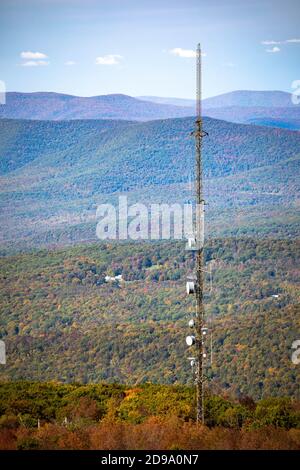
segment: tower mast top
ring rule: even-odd
[[[196,51],[196,110],[197,120],[201,119],[201,89],[202,85],[201,80],[201,47],[200,43],[198,43]]]

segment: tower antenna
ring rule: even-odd
[[[203,135],[202,126],[201,99],[202,91],[201,74],[201,47],[198,43],[196,57],[197,62],[196,67],[196,126],[195,133],[196,159],[196,176],[195,180],[196,198],[196,238],[197,242],[196,261],[196,328],[198,352],[197,369],[197,380],[196,384],[197,392],[197,422],[202,422],[204,425],[204,394],[203,373],[204,359],[203,336],[202,332],[204,325],[204,305],[203,301],[204,281],[204,261],[203,257],[204,239],[204,214],[202,157],[201,153],[202,147],[202,139]]]
[[[196,346],[196,354],[191,363],[196,366],[196,393],[197,403],[196,418],[198,423],[204,424],[204,367],[206,355],[204,342],[207,334],[207,329],[205,326],[204,297],[204,258],[203,254],[204,246],[204,197],[203,184],[202,147],[202,138],[207,135],[202,126],[201,99],[201,47],[199,43],[196,52],[196,114],[195,129],[193,133],[195,140],[195,188],[196,210],[196,226],[193,236],[188,239],[188,249],[195,251],[195,273],[192,277],[195,282],[187,282],[187,293],[195,294],[196,298],[196,319],[190,321],[189,325],[195,329],[195,336],[187,336],[186,341],[188,346]]]

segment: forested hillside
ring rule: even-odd
[[[72,242],[80,240],[95,239],[95,217],[97,204],[104,202],[116,202],[118,194],[126,194],[131,202],[184,202],[191,196],[191,186],[187,183],[193,179],[194,157],[194,142],[191,135],[194,125],[193,117],[143,123],[120,121],[71,121],[61,122],[0,120],[1,190],[1,230],[2,244],[17,246]],[[300,145],[300,133],[264,127],[242,125],[206,118],[203,123],[209,135],[204,139],[203,152],[207,209],[207,220],[211,222],[213,235],[258,234],[277,236],[294,236],[298,228],[297,207],[297,198]]]
[[[276,127],[285,129],[296,130],[300,130],[300,109],[299,105],[283,107],[247,106],[243,107],[238,105],[233,106],[228,106],[212,108],[205,108],[204,115],[214,118],[238,123],[253,124],[263,126]]]
[[[1,380],[53,380],[91,382],[108,381],[134,384],[149,381],[168,384],[191,383],[192,375],[187,357],[191,355],[185,344],[185,337],[189,332],[187,323],[194,310],[194,298],[185,294],[185,278],[192,268],[191,260],[182,243],[118,243],[112,244],[101,243],[54,251],[42,251],[1,258],[1,337],[7,345],[7,365],[1,367]],[[256,398],[287,395],[299,398],[299,367],[291,362],[293,340],[298,339],[299,325],[299,284],[298,271],[299,241],[235,239],[209,241],[205,254],[207,270],[212,267],[212,291],[210,292],[210,278],[207,272],[205,301],[208,320],[212,319],[213,364],[207,371],[212,391],[226,390],[234,396],[247,394]],[[104,282],[104,276],[122,273],[124,281],[118,284]]]

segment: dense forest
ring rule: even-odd
[[[287,398],[270,398],[255,402],[250,397],[244,396],[235,401],[225,396],[207,394],[205,398],[205,412],[206,426],[200,426],[195,423],[195,389],[190,387],[144,384],[133,387],[122,385],[101,383],[97,385],[66,384],[56,383],[13,382],[15,383],[0,383],[0,449],[132,449],[199,449],[300,449],[300,402]]]
[[[194,268],[194,259],[181,242],[95,242],[96,208],[99,202],[115,202],[121,193],[129,196],[129,202],[162,202],[184,202],[190,198],[194,149],[190,134],[193,127],[192,117],[143,123],[123,121],[78,121],[62,122],[1,120],[0,125],[2,230],[0,268],[0,339],[5,341],[7,360],[0,368],[0,449],[108,449],[161,448],[165,449],[270,448],[294,449],[300,447],[300,366],[292,362],[292,343],[299,338],[299,224],[297,197],[300,135],[295,132],[233,124],[206,118],[205,127],[211,137],[204,142],[205,199],[207,203],[206,226],[210,235],[205,244],[205,308],[208,330],[205,372],[206,428],[195,424],[194,376],[188,359],[195,351],[186,347],[185,338],[190,332],[188,323],[195,311],[195,298],[185,293],[185,281]],[[106,276],[121,276],[121,281],[107,281]],[[78,239],[90,242],[78,246]]]
[[[192,256],[184,249],[183,243],[159,243],[99,243],[50,251],[44,250],[2,257],[0,261],[1,283],[1,307],[0,334],[7,347],[7,365],[1,366],[0,375],[1,380],[57,380],[69,383],[76,381],[86,383],[103,381],[135,384],[150,382],[170,384],[192,384],[193,378],[188,359],[191,354],[185,343],[185,337],[190,331],[187,324],[195,309],[195,298],[185,294],[185,281],[193,266]],[[205,252],[206,272],[206,285],[205,299],[207,320],[211,332],[212,350],[207,345],[210,360],[207,368],[208,388],[215,393],[225,390],[233,396],[249,395],[256,399],[273,396],[289,396],[299,399],[299,367],[291,362],[292,344],[299,336],[299,241],[290,240],[216,239],[208,241]],[[124,281],[105,283],[105,276],[122,274]]]
[[[189,182],[193,180],[194,158],[194,140],[191,135],[194,128],[194,118],[183,118],[144,122],[105,120],[45,121],[0,119],[1,245],[19,248],[27,244],[32,246],[95,240],[96,210],[98,204],[108,202],[116,204],[119,194],[128,196],[129,202],[183,203],[191,198],[192,192]],[[294,237],[299,229],[297,198],[299,164],[300,134],[292,131],[232,123],[204,117],[204,126],[209,135],[203,142],[203,162],[205,178],[205,199],[208,205],[207,218],[212,223],[211,232],[215,236],[231,236],[242,235]]]

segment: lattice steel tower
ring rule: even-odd
[[[203,255],[204,245],[204,196],[203,185],[202,146],[202,138],[208,134],[203,129],[201,106],[201,47],[198,43],[196,54],[196,113],[195,130],[193,134],[195,138],[195,191],[196,213],[195,227],[194,232],[188,240],[187,249],[193,250],[195,254],[195,273],[191,278],[193,282],[187,282],[187,294],[195,294],[196,298],[196,318],[190,320],[189,326],[194,328],[195,336],[189,336],[185,339],[189,347],[193,345],[196,349],[195,357],[190,358],[192,366],[195,366],[196,371],[197,422],[204,423],[204,364],[206,356],[205,347],[204,343],[207,331],[205,324],[204,299],[204,259]]]
[[[204,314],[203,291],[204,293],[204,261],[203,257],[204,241],[204,210],[203,187],[203,176],[201,146],[202,148],[202,138],[206,135],[202,128],[201,97],[201,92],[202,82],[201,77],[202,73],[201,66],[201,47],[198,43],[197,50],[196,81],[196,127],[195,132],[196,156],[196,165],[195,184],[197,209],[196,232],[196,237],[198,244],[196,254],[196,288],[195,292],[196,296],[196,330],[198,351],[197,366],[197,421],[204,423],[204,386],[203,382],[204,352],[203,342]]]

